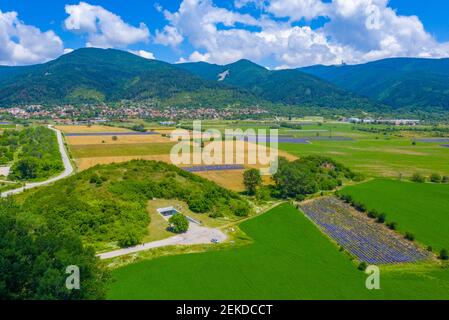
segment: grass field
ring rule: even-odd
[[[397,177],[401,174],[405,176],[410,176],[417,171],[427,175],[434,172],[442,174],[449,174],[449,148],[443,148],[439,144],[419,143],[413,147],[411,140],[401,139],[394,139],[390,140],[380,139],[363,139],[352,141],[314,141],[310,144],[302,144],[280,143],[280,149],[297,156],[302,156],[314,154],[325,155],[331,157],[358,172],[363,173],[369,176],[380,177]]]
[[[368,209],[374,209],[387,214],[387,221],[393,221],[398,223],[398,229],[403,232],[407,231],[411,232],[416,236],[417,240],[438,250],[445,248],[449,249],[449,185],[445,184],[421,184],[380,179],[345,188],[342,192],[350,195],[356,200],[365,204]]]
[[[241,229],[255,240],[253,244],[238,248],[202,253],[163,257],[128,265],[113,271],[115,281],[111,284],[108,294],[108,299],[382,299],[386,298],[407,299],[440,299],[449,298],[449,270],[430,266],[409,266],[399,270],[395,269],[383,270],[381,276],[381,289],[375,292],[365,289],[366,275],[357,269],[347,256],[339,251],[307,218],[293,207],[285,204],[277,207],[261,216],[242,223]]]
[[[173,143],[138,143],[134,144],[125,144],[103,145],[74,145],[70,147],[72,153],[75,158],[113,157],[129,156],[150,155],[154,155],[169,154],[173,146]]]

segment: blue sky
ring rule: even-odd
[[[449,56],[449,25],[447,17],[449,10],[449,1],[441,0],[420,1],[416,0],[195,0],[173,0],[167,1],[135,0],[127,1],[107,0],[99,1],[89,0],[81,1],[59,0],[36,1],[26,0],[2,0],[0,4],[0,65],[19,65],[45,62],[73,49],[90,46],[127,50],[148,58],[155,58],[169,62],[202,61],[223,64],[246,58],[271,68],[289,68],[315,64],[359,63],[388,57],[409,56],[436,58]]]

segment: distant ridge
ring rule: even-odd
[[[381,103],[390,105],[396,108],[417,108],[424,111],[433,108],[441,108],[449,111],[449,59],[394,58],[357,65],[323,66],[319,65],[298,69],[301,71],[315,76],[360,95],[368,97]]]

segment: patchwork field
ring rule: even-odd
[[[275,208],[263,215],[241,224],[241,229],[254,239],[254,243],[243,247],[219,251],[163,257],[128,265],[112,271],[116,281],[111,284],[108,294],[109,299],[387,299],[449,299],[449,270],[426,265],[395,269],[389,268],[381,271],[381,290],[371,292],[365,288],[366,275],[357,269],[345,254],[340,252],[306,217],[290,205],[285,204]]]
[[[418,241],[426,245],[432,246],[435,250],[439,250],[443,248],[449,249],[449,185],[445,184],[421,184],[380,179],[352,186],[346,187],[341,193],[350,195],[356,200],[366,205],[368,209],[375,209],[379,212],[387,213],[387,221],[398,223],[398,230],[404,232],[408,231],[413,233]]]
[[[116,127],[96,126],[63,126],[59,128],[67,133],[98,133],[98,135],[90,136],[66,136],[66,140],[72,155],[79,170],[82,171],[90,168],[96,165],[125,162],[138,159],[163,161],[171,164],[170,154],[171,148],[178,142],[171,142],[169,137],[162,137],[162,133],[169,134],[172,130],[165,128],[156,131],[161,134],[141,135],[120,135],[113,139],[113,135],[102,135],[106,132],[119,132]],[[246,167],[252,167],[259,168],[268,166],[261,164],[257,158],[257,149],[262,154],[269,158],[275,155],[265,146],[247,142],[243,142],[243,148],[237,152],[236,147],[226,149],[226,145],[219,142],[205,142],[205,149],[210,151],[210,156],[214,157],[216,152],[220,150],[219,145],[222,145],[222,150],[233,150],[234,154],[234,159],[242,159]],[[236,191],[244,191],[243,178],[243,174],[244,170],[222,170],[218,171],[198,172],[196,174],[211,180],[226,188]],[[249,150],[254,151],[257,159],[254,163],[250,161],[247,155]],[[292,160],[297,158],[284,151],[280,151],[279,155]],[[265,178],[265,183],[271,183],[270,178]],[[223,163],[226,159],[223,156],[222,159]],[[122,132],[128,132],[125,128]],[[184,142],[190,145],[191,142]]]

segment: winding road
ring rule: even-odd
[[[57,181],[65,178],[71,175],[74,171],[72,164],[65,148],[64,143],[63,137],[61,131],[58,130],[49,125],[48,128],[56,133],[60,152],[62,159],[64,167],[64,171],[60,174],[49,179],[41,182],[28,183],[24,186],[20,188],[8,191],[1,193],[1,197],[5,198],[12,195],[20,194],[26,190],[42,186],[48,185]]]

